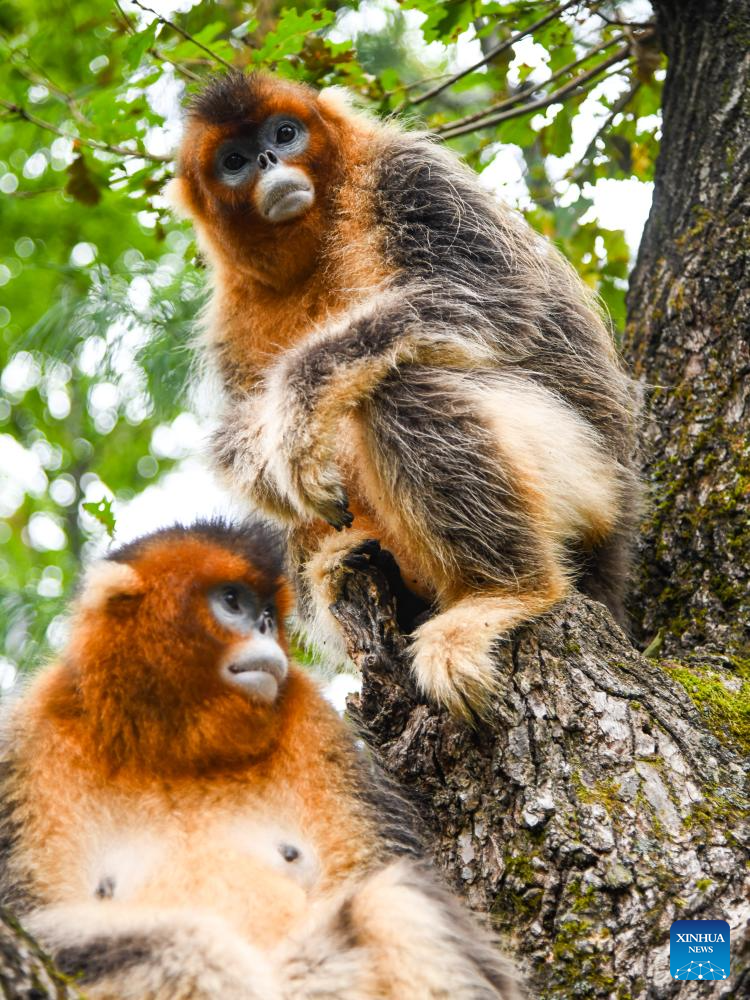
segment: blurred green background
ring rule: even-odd
[[[653,166],[658,146],[660,89],[663,72],[646,1],[612,2],[365,0],[361,3],[316,2],[136,2],[97,0],[0,0],[0,631],[0,684],[59,644],[64,634],[63,608],[82,558],[108,543],[113,524],[117,541],[172,519],[226,504],[200,465],[201,435],[210,413],[189,398],[190,342],[204,295],[204,277],[189,227],[172,219],[161,191],[172,172],[171,156],[180,132],[180,103],[206,76],[231,66],[261,68],[320,86],[345,85],[377,114],[397,114],[412,128],[433,128],[481,174],[483,183],[521,210],[535,227],[556,241],[608,308],[616,331],[623,323],[626,280],[649,203]]]

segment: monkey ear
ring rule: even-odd
[[[333,117],[349,122],[356,122],[371,129],[375,123],[375,118],[365,107],[357,104],[355,96],[343,86],[333,85],[321,90],[318,95],[319,104]]]
[[[188,219],[190,216],[190,208],[187,185],[183,177],[177,176],[169,181],[164,188],[162,193],[170,208],[177,218],[182,219]]]
[[[85,573],[78,601],[79,607],[84,610],[102,609],[107,605],[111,606],[129,604],[144,593],[145,587],[143,579],[131,565],[105,559],[91,565]]]

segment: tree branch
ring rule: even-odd
[[[348,704],[370,746],[418,807],[437,862],[474,907],[489,916],[510,950],[524,960],[530,972],[530,995],[610,1000],[617,994],[677,999],[684,984],[669,977],[669,926],[673,919],[727,919],[731,925],[734,956],[726,997],[744,995],[750,950],[747,854],[749,839],[743,761],[709,732],[683,689],[655,664],[639,655],[602,606],[575,594],[541,619],[502,638],[496,645],[497,694],[487,719],[471,728],[424,701],[410,669],[408,642],[397,622],[399,582],[382,552],[365,565],[346,567],[330,610],[341,626],[349,654],[363,672],[362,694]]]
[[[232,65],[199,41],[193,36],[179,25],[160,14],[156,11],[137,0],[130,0],[133,4],[143,11],[153,15],[163,24],[169,27],[188,41],[204,52],[212,59],[221,65],[228,69],[233,69]]]
[[[511,48],[519,41],[559,16],[574,5],[580,4],[582,0],[567,0],[567,2],[558,7],[545,16],[492,48],[476,63],[449,76],[447,80],[419,96],[406,102],[397,110],[401,110],[405,106],[416,106],[432,99],[466,76],[487,64],[503,52]]]
[[[203,77],[195,73],[183,64],[171,59],[160,50],[155,48],[151,48],[146,51],[155,58],[174,67],[177,73],[183,76],[190,81],[199,83],[203,81]]]
[[[495,126],[505,121],[520,117],[535,111],[541,110],[570,96],[577,91],[584,89],[588,89],[596,83],[602,75],[603,71],[618,63],[627,59],[630,53],[630,46],[624,46],[609,58],[546,97],[530,102],[517,108],[511,109],[492,116],[478,124],[472,123],[466,126],[448,129],[438,134],[445,140],[463,135],[475,131]]]
[[[155,47],[152,47],[147,50],[153,57],[174,67],[177,72],[194,82],[200,82],[202,78],[188,69],[180,63],[168,57]],[[135,35],[139,32],[134,26],[120,4],[119,0],[114,0],[117,9],[120,15],[126,29],[131,35]]]
[[[444,124],[435,129],[436,134],[477,121],[494,112],[510,108],[569,73],[587,61],[593,56],[624,40],[624,36],[617,36],[594,47],[581,57],[556,71],[547,79],[530,85],[507,98],[502,99],[481,110]]]
[[[578,177],[583,166],[587,164],[591,157],[595,154],[597,141],[608,132],[616,116],[624,110],[639,90],[641,85],[641,81],[635,81],[630,88],[620,96],[592,138],[579,162],[578,170],[574,171],[573,177]]]
[[[152,154],[144,150],[133,150],[123,146],[115,145],[84,137],[70,134],[54,124],[39,118],[20,105],[0,99],[0,107],[35,126],[91,149],[104,152],[109,152],[115,155],[127,158],[140,158],[155,163],[166,163],[172,160],[171,156]]]

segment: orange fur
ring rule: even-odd
[[[195,222],[203,249],[216,272],[216,283],[222,292],[212,308],[221,312],[225,334],[213,330],[229,387],[246,390],[255,383],[270,361],[309,331],[349,307],[351,288],[379,287],[386,277],[381,257],[369,245],[373,228],[369,206],[360,195],[360,175],[368,169],[377,132],[363,123],[359,129],[311,90],[256,76],[259,98],[254,121],[282,111],[296,116],[310,128],[311,143],[293,163],[315,180],[316,202],[303,218],[272,226],[259,217],[253,206],[253,186],[233,191],[215,180],[211,166],[217,147],[231,137],[237,126],[209,126],[189,119],[180,157],[180,172],[171,196]],[[360,247],[359,264],[338,248]],[[335,221],[330,216],[334,193],[340,206]]]
[[[127,902],[148,906],[199,908],[222,916],[245,938],[271,946],[307,913],[309,895],[322,895],[370,863],[377,853],[371,820],[352,792],[353,748],[345,726],[309,676],[293,664],[274,705],[261,704],[222,680],[217,665],[236,637],[212,617],[205,598],[208,588],[226,581],[243,581],[278,607],[279,642],[286,648],[282,622],[292,599],[284,580],[267,580],[241,556],[199,537],[159,541],[158,536],[130,563],[142,582],[140,594],[106,592],[101,602],[84,591],[73,619],[72,640],[61,661],[40,672],[15,707],[11,725],[17,736],[17,795],[24,837],[13,857],[34,894],[50,905],[91,901],[97,882],[120,857],[115,849],[123,837],[122,857],[140,873],[127,879]],[[268,861],[267,837],[283,840],[288,834],[309,857],[315,876],[303,886]]]

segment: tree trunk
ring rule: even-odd
[[[750,891],[748,814],[742,760],[713,736],[683,688],[636,651],[602,607],[581,597],[570,598],[557,612],[499,644],[496,662],[503,685],[490,720],[470,728],[426,704],[414,690],[383,564],[343,574],[336,614],[348,638],[350,653],[363,670],[363,688],[355,707],[367,739],[386,767],[415,798],[445,874],[492,923],[527,967],[535,996],[651,1000],[675,996],[750,997]],[[626,350],[646,389],[645,470],[654,498],[644,530],[636,602],[639,630],[671,656],[748,671],[750,647],[750,271],[747,254],[750,225],[750,6],[747,0],[654,0],[662,42],[669,59],[663,111],[663,135],[652,210],[631,285]],[[731,982],[680,985],[669,974],[668,943],[670,921],[692,917],[728,919],[732,928],[733,960]],[[10,920],[1,922],[0,986],[7,997],[67,997],[75,994],[54,978],[37,949]],[[727,735],[738,737],[742,719],[730,714]],[[708,716],[722,730],[726,719]]]
[[[691,996],[736,997],[750,994],[749,956],[750,880],[746,864],[750,843],[741,762],[707,731],[684,690],[638,653],[601,605],[576,595],[552,616],[520,631],[498,648],[497,667],[503,685],[490,721],[469,727],[424,703],[413,688],[387,577],[378,565],[342,575],[340,600],[332,607],[347,637],[350,654],[363,670],[363,692],[350,706],[369,742],[388,771],[412,794],[433,841],[436,860],[474,908],[490,917],[512,952],[526,963],[535,997],[665,998],[677,995],[683,986],[670,978],[668,953],[669,925],[677,918],[727,919],[730,923],[735,951],[731,984],[696,984]]]
[[[660,634],[663,653],[682,657],[684,652],[718,652],[742,661],[750,655],[750,4],[747,0],[654,0],[661,40],[669,61],[663,101],[663,133],[656,173],[653,205],[631,282],[626,351],[646,390],[646,418],[643,438],[646,476],[652,492],[642,539],[640,570],[633,608],[646,642]]]

